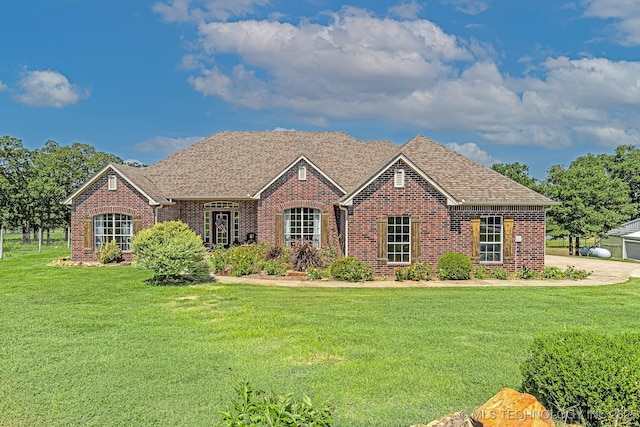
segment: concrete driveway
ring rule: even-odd
[[[270,286],[295,287],[341,287],[370,288],[387,287],[391,288],[408,287],[459,287],[482,286],[588,286],[606,285],[625,282],[631,277],[640,277],[640,263],[605,260],[597,258],[576,256],[561,256],[547,255],[545,264],[549,266],[557,266],[563,270],[570,266],[579,269],[592,271],[592,275],[582,280],[517,280],[475,279],[464,281],[447,281],[437,280],[417,282],[408,281],[398,282],[392,279],[360,283],[340,282],[324,280],[297,280],[286,278],[256,277],[246,276],[242,277],[216,276],[217,281],[224,283],[231,283]]]

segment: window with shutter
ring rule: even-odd
[[[503,249],[504,259],[512,259],[514,256],[514,237],[513,233],[514,225],[514,216],[505,216],[504,219],[503,229],[504,227]]]
[[[388,220],[386,216],[382,216],[377,219],[377,241],[378,245],[377,250],[377,259],[380,261],[387,261],[387,220]]]
[[[275,214],[275,242],[276,246],[284,246],[284,216],[282,212],[280,212]]]
[[[84,219],[84,252],[93,252],[93,220],[91,216],[85,216]]]
[[[471,226],[471,259],[479,259],[480,255],[480,217],[472,217],[470,222]]]
[[[411,217],[411,222],[411,260],[418,260],[421,254],[421,249],[420,245],[421,241],[420,236],[421,238],[421,223],[420,219]]]
[[[495,263],[502,262],[503,250],[503,218],[500,216],[481,216],[480,219],[479,242],[479,258],[480,262]]]

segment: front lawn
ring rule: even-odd
[[[66,248],[48,249],[43,254],[14,256],[0,262],[0,426],[121,425],[168,425],[211,426],[232,396],[234,381],[249,380],[253,386],[282,393],[305,393],[335,406],[336,426],[403,426],[431,420],[454,411],[474,409],[505,386],[518,388],[521,380],[519,367],[533,338],[542,333],[583,327],[610,333],[640,329],[640,280],[614,286],[557,288],[477,288],[359,289],[279,288],[213,284],[179,287],[156,287],[143,284],[151,273],[130,267],[109,268],[47,267],[49,260],[68,254]]]

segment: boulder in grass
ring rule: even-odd
[[[477,409],[471,414],[471,418],[485,427],[554,427],[555,425],[550,412],[546,410],[542,404],[533,396],[525,393],[521,393],[509,388],[505,388]]]

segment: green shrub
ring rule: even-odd
[[[292,393],[284,395],[277,395],[272,392],[269,396],[263,391],[252,387],[249,382],[236,385],[236,396],[222,413],[222,419],[218,426],[225,427],[251,427],[258,426],[291,427],[307,426],[328,427],[333,426],[332,409],[318,401],[315,405],[308,396],[298,397]]]
[[[343,257],[345,258],[340,258],[333,262],[329,268],[331,277],[336,280],[354,282],[372,281],[374,278],[374,269],[368,264],[353,257]]]
[[[146,268],[154,271],[150,282],[159,284],[178,283],[203,280],[209,277],[209,264],[205,258],[206,250],[201,239],[196,233],[189,229],[188,225],[179,221],[169,221],[159,223],[147,229],[140,231],[132,240],[132,250],[137,260],[137,265],[142,268]]]
[[[505,269],[501,267],[496,267],[490,271],[490,277],[500,280],[507,280],[509,276],[508,271]]]
[[[525,265],[523,266],[513,274],[516,279],[523,279],[525,280],[534,279],[538,277],[538,273],[534,270]]]
[[[216,247],[209,256],[214,273],[233,276],[240,276],[258,273],[262,268],[262,263],[268,248],[264,243],[252,243],[236,246],[232,246],[227,249],[220,247]]]
[[[440,257],[437,264],[438,277],[442,280],[469,280],[473,266],[472,262],[468,257],[463,254],[455,252],[447,252]]]
[[[473,277],[476,279],[485,279],[489,277],[490,275],[490,271],[488,267],[484,265],[480,265],[476,267],[475,267],[473,271]]]
[[[565,273],[558,267],[554,266],[545,266],[539,276],[545,279],[555,279],[557,280],[562,279],[565,277]]]
[[[271,259],[273,260],[262,261],[261,264],[262,270],[268,274],[266,275],[284,276],[289,268],[289,264],[279,259]]]
[[[640,333],[608,336],[599,333],[574,331],[553,334],[536,338],[529,349],[529,354],[521,368],[523,376],[523,390],[537,397],[546,408],[554,413],[554,419],[591,426],[640,426]]]
[[[97,256],[100,263],[105,264],[119,262],[122,260],[122,252],[115,239],[101,245],[97,251]]]
[[[580,269],[577,269],[573,266],[568,266],[565,271],[564,277],[573,280],[581,280],[586,278],[590,275],[593,274],[589,271]]]
[[[396,281],[410,280],[415,281],[419,281],[424,280],[426,281],[431,280],[433,272],[432,267],[427,264],[426,261],[419,261],[410,265],[402,267],[396,269],[395,272]]]
[[[323,278],[323,277],[327,277],[328,271],[327,273],[327,269],[318,268],[314,267],[311,267],[307,269],[307,275],[309,279],[314,280],[319,280]]]
[[[295,271],[305,271],[310,267],[321,267],[322,264],[319,251],[315,247],[311,241],[305,240],[300,240],[292,247],[291,258],[291,263]]]

